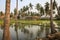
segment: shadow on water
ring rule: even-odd
[[[40,25],[34,25],[26,24],[18,23],[14,23],[10,25],[10,29],[11,37],[12,40],[34,40],[38,37],[39,38],[43,38],[48,36],[45,35],[48,35],[51,31],[50,32],[51,28],[50,30],[50,25],[47,23]],[[0,25],[0,40],[2,40],[3,32],[3,25]],[[59,27],[57,30],[60,31]],[[57,22],[57,24],[58,24],[58,23]],[[60,23],[59,22],[59,24],[60,24]]]

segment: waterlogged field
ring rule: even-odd
[[[52,31],[49,30],[51,30],[50,25],[50,21],[48,20],[18,20],[16,25],[15,21],[16,22],[15,20],[11,20],[10,29],[9,28],[10,32],[11,40],[35,40],[37,37],[42,38],[46,37],[46,34],[48,34]],[[3,26],[3,21],[1,19],[0,24],[0,40],[2,40],[3,32],[4,24]],[[55,29],[60,32],[60,21],[58,20],[59,21],[56,20],[52,22],[54,23],[54,25],[56,28]]]

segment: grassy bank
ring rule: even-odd
[[[22,23],[27,24],[36,24],[45,23],[49,23],[51,21],[49,20],[18,20],[16,21]],[[15,23],[16,22],[15,20],[11,20],[10,24],[11,23]],[[0,20],[0,24],[3,24],[4,21],[2,20]],[[55,20],[53,21],[60,22],[60,20]]]
[[[51,21],[47,20],[19,20],[16,22],[18,22],[26,24],[37,24],[49,22],[48,23]],[[11,23],[15,23],[16,21],[15,20],[11,20]]]

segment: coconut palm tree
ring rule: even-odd
[[[52,0],[50,0],[50,12],[51,10],[50,17],[50,24],[51,30],[51,34],[53,34],[55,29],[54,30],[53,21],[53,16],[52,18],[53,10],[53,5]]]
[[[31,10],[33,5],[31,3],[30,2],[29,6]]]
[[[26,12],[29,8],[28,5],[27,7],[26,5]]]
[[[45,9],[46,17],[48,13],[49,15],[49,3],[47,1],[45,4]]]
[[[36,4],[36,8],[39,12],[40,8],[40,4],[38,4],[40,3]]]
[[[18,0],[16,0],[16,9],[15,20],[17,20],[18,12]]]
[[[15,20],[17,20],[18,12],[18,0],[16,0],[16,11]],[[19,0],[21,1],[23,0]]]
[[[1,16],[5,15],[4,14],[1,10],[0,15]]]
[[[60,5],[58,8],[58,15],[60,15]]]
[[[57,4],[55,0],[53,2],[53,9],[57,8]]]
[[[24,12],[25,12],[30,8],[27,6],[22,6],[24,7],[20,9],[21,13]]]
[[[23,7],[21,12],[23,17],[24,17],[26,12],[29,8],[28,6],[23,6]]]
[[[29,17],[30,14],[30,11],[27,12]]]
[[[13,17],[13,13],[11,11],[10,15],[10,19],[14,18]]]
[[[41,17],[43,14],[44,16],[44,9],[41,5],[40,10]]]
[[[25,12],[26,11],[26,7],[24,6],[23,8],[23,12]]]
[[[3,37],[3,39],[1,40],[11,40],[10,37],[10,33],[9,29],[10,23],[10,0],[6,0],[6,6],[5,15],[4,26]]]
[[[16,11],[17,12],[15,7],[14,11],[14,15],[16,15]]]
[[[29,4],[30,10],[29,8],[30,14],[31,16],[31,9],[33,9],[32,5],[33,6],[31,3]]]
[[[57,12],[59,14],[55,16],[57,17],[55,18],[60,19],[60,5],[58,8],[57,6]]]
[[[14,10],[15,14],[15,16],[16,24],[15,22],[16,26],[15,24],[16,28],[15,26],[16,32],[17,40],[18,40],[18,34],[17,27],[18,29],[17,25],[18,26],[17,20],[18,14],[18,0],[16,0],[16,9]],[[19,0],[21,1],[23,0]]]
[[[37,8],[39,15],[40,13],[40,8],[41,6],[38,2],[36,5],[36,10]]]

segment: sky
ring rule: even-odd
[[[35,4],[40,3],[43,7],[47,1],[48,2],[50,3],[50,0],[23,0],[22,2],[19,0],[18,1],[18,10],[24,6],[29,5],[30,2],[32,5],[37,5]],[[5,11],[5,4],[6,0],[0,0],[0,11],[6,12]],[[13,12],[14,8],[16,8],[16,0],[11,0],[11,4],[9,5],[11,5],[10,10],[10,12]],[[60,0],[56,0],[56,1],[58,4],[59,6],[60,4]]]

